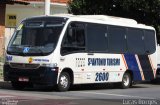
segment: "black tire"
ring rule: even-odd
[[[26,84],[22,82],[11,82],[12,86],[15,90],[23,90],[26,86]]]
[[[67,91],[69,90],[71,83],[70,79],[70,75],[66,72],[62,72],[60,75],[58,83],[58,88],[57,86],[58,90],[58,91],[62,92]]]
[[[128,88],[132,85],[132,81],[131,76],[129,73],[125,73],[123,76],[121,84],[121,88],[123,89],[127,89]]]

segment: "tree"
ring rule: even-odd
[[[150,25],[155,27],[157,34],[158,42],[160,42],[160,0],[70,0],[70,2],[68,4],[68,12],[77,15],[88,15],[95,14],[95,15],[99,14],[115,16],[134,19],[139,23]]]

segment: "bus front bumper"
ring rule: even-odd
[[[42,85],[49,86],[53,86],[57,84],[58,70],[53,69],[55,68],[45,67],[40,67],[37,69],[19,69],[11,68],[9,65],[5,64],[4,67],[4,81],[20,82],[29,82],[29,83]]]

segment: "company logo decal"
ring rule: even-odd
[[[33,59],[34,61],[43,62],[49,62],[49,60],[47,59]]]
[[[120,59],[118,58],[88,58],[88,66],[119,66],[120,64]]]
[[[32,63],[33,62],[33,58],[30,57],[28,60],[29,63]]]
[[[30,49],[29,47],[25,47],[23,51],[23,53],[28,53]]]
[[[13,57],[11,56],[6,56],[6,61],[12,61]]]
[[[31,63],[35,61],[36,62],[49,62],[49,60],[47,59],[35,59],[30,57],[28,60],[29,63]]]

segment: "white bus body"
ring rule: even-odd
[[[156,38],[155,29],[152,27],[140,24],[138,24],[135,20],[116,17],[105,16],[101,15],[82,15],[78,16],[70,15],[57,15],[53,16],[46,16],[34,17],[23,20],[15,32],[8,46],[6,53],[6,61],[4,67],[4,81],[11,81],[13,87],[17,89],[22,89],[28,84],[40,84],[48,86],[57,85],[60,91],[67,91],[72,84],[108,83],[108,82],[119,83],[122,88],[127,88],[132,85],[132,81],[137,81],[150,80],[154,79],[157,67],[156,50]]]

